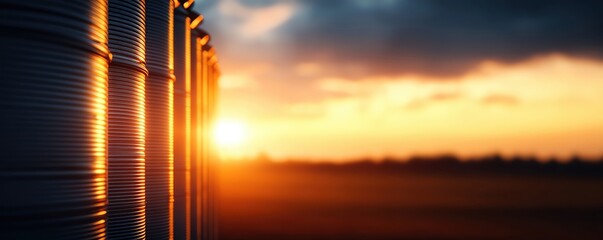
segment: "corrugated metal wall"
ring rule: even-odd
[[[208,150],[209,156],[207,161],[208,163],[208,172],[207,170],[208,178],[208,207],[206,208],[208,212],[208,219],[207,223],[208,227],[208,239],[217,239],[217,218],[216,214],[217,206],[216,198],[218,185],[216,181],[217,179],[217,166],[218,168],[217,160],[218,156],[215,150],[216,148],[213,141],[210,140],[212,136],[207,137],[207,141],[209,145]],[[217,58],[215,48],[211,47],[208,52],[209,52],[207,66],[208,64],[208,107],[206,111],[208,112],[208,124],[207,129],[214,129],[215,124],[217,92],[217,85],[218,71]]]
[[[192,78],[191,90],[192,106],[192,130],[195,134],[193,135],[192,172],[193,182],[191,192],[193,203],[191,211],[194,215],[192,222],[193,229],[191,239],[201,239],[202,233],[202,218],[203,191],[202,187],[204,155],[204,144],[207,140],[203,137],[206,130],[204,125],[203,104],[203,85],[204,63],[206,63],[203,58],[203,46],[209,42],[209,35],[198,27],[202,20],[202,16],[195,16],[194,18],[198,24],[191,26],[193,42],[191,48],[192,60],[191,64]]]
[[[110,239],[144,239],[146,234],[145,227],[145,81],[148,73],[146,68],[145,55],[145,0],[109,0],[109,48],[113,55],[112,61],[109,68],[109,133],[108,186],[108,207],[107,234]]]
[[[190,60],[190,20],[188,16],[184,3],[175,9],[174,32],[174,51],[175,67],[174,72],[176,77],[176,81],[174,87],[174,146],[174,162],[175,204],[174,209],[175,239],[190,239],[190,235],[191,203],[190,198],[191,148],[190,144],[191,130],[191,104],[190,91],[191,93]]]
[[[0,0],[0,51],[2,68],[0,86],[0,147],[4,155],[0,163],[0,239],[212,239],[216,237],[215,212],[210,208],[215,207],[215,185],[216,155],[211,143],[211,124],[218,72],[214,50],[207,45],[210,36],[199,28],[204,16],[192,11],[193,1],[147,0],[104,0],[67,2],[42,0],[16,1]],[[178,18],[174,23],[174,10]]]
[[[214,123],[214,118],[215,98],[216,86],[215,82],[218,75],[216,62],[215,49],[210,45],[206,43],[202,47],[200,59],[203,61],[201,69],[202,78],[200,79],[202,86],[201,108],[202,114],[201,122],[203,131],[202,144],[201,184],[200,189],[202,198],[201,203],[202,235],[201,239],[215,239],[217,235],[217,231],[215,207],[215,203],[217,183],[215,181],[217,178],[216,173],[217,167],[217,154],[214,150],[212,138],[212,131]]]
[[[173,95],[174,91],[173,58],[173,17],[174,1],[148,0],[147,5],[147,22],[146,43],[147,49],[146,58],[149,74],[146,85],[146,193],[147,239],[173,239],[173,224],[173,153]]]
[[[0,26],[1,79],[0,84],[0,125],[2,157],[0,172],[1,189],[0,208],[0,239],[103,239],[106,234],[105,228],[106,212],[107,93],[108,63],[109,63],[107,2],[103,0],[56,2],[39,0],[19,1],[4,1],[0,2],[1,15]]]

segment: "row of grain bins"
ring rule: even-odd
[[[36,0],[22,1],[0,0],[0,78],[0,220],[0,239],[216,239],[215,180],[216,159],[210,138],[215,109],[216,88],[219,71],[215,50],[209,45],[210,35],[202,29],[203,16],[193,11],[194,1],[158,0],[95,0],[65,1]]]

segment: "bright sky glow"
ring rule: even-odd
[[[454,1],[360,1],[345,0],[313,1],[286,1],[208,0],[195,6],[209,19],[205,27],[213,33],[212,42],[220,52],[222,72],[220,82],[219,119],[234,119],[239,123],[220,123],[217,135],[221,156],[252,157],[264,152],[274,159],[298,159],[343,161],[364,158],[401,157],[447,153],[469,156],[497,153],[505,155],[533,155],[545,158],[554,156],[565,159],[575,154],[594,157],[603,155],[603,54],[599,31],[601,20],[591,3],[575,4],[559,1],[555,4],[532,3],[533,11],[526,15],[525,9],[507,1],[490,1],[466,3]]]
[[[246,130],[244,125],[242,122],[234,120],[218,120],[215,130],[214,135],[216,142],[220,148],[230,148],[240,146],[244,142],[246,135]]]

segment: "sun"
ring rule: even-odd
[[[245,139],[246,135],[246,131],[245,126],[242,122],[234,120],[219,120],[216,124],[214,131],[214,138],[218,146],[223,147],[232,147],[241,145]]]

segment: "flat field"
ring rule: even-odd
[[[600,173],[586,176],[562,172],[553,174],[524,172],[520,174],[501,171],[456,171],[449,173],[442,171],[390,169],[386,166],[375,167],[297,164],[226,163],[222,166],[220,174],[219,223],[220,239],[230,240],[239,239],[413,239],[603,239],[603,178]]]

